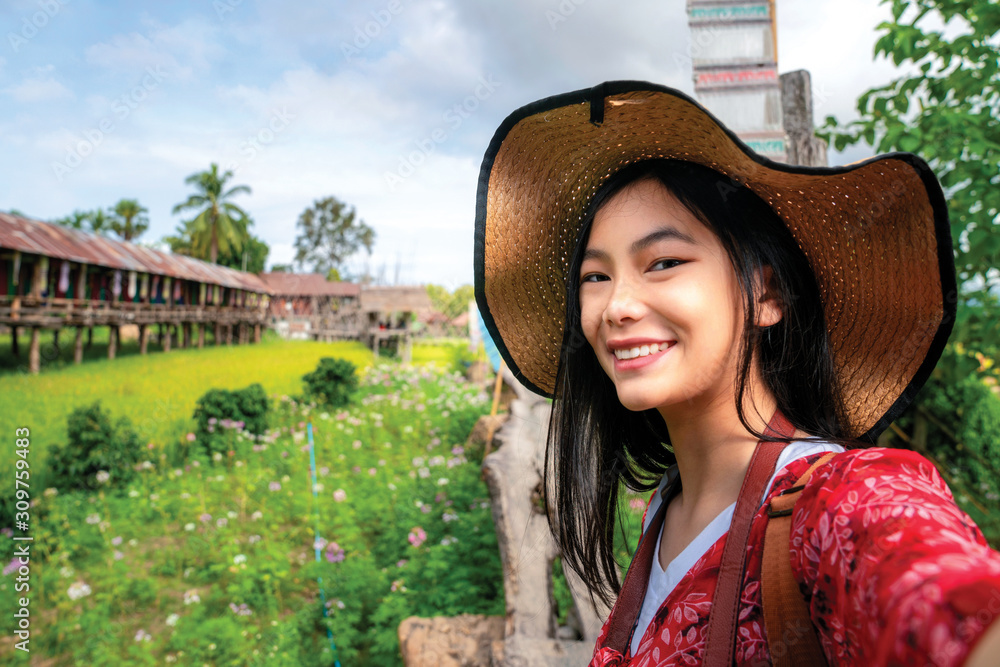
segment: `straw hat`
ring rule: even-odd
[[[490,334],[511,370],[531,391],[553,396],[565,318],[565,278],[588,202],[605,180],[625,165],[649,158],[681,159],[706,165],[750,188],[774,209],[794,235],[815,273],[828,326],[835,367],[844,396],[849,436],[872,440],[907,407],[936,364],[952,328],[957,297],[953,254],[945,201],[940,186],[927,164],[912,153],[892,153],[841,168],[808,168],[776,163],[753,152],[698,103],[677,90],[646,82],[616,81],[536,101],[515,111],[500,125],[484,157],[478,187],[474,267],[476,300]]]

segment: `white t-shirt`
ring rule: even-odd
[[[662,526],[656,542],[647,589],[631,643],[631,650],[634,656],[645,631],[663,602],[679,582],[712,545],[729,530],[736,504],[733,503],[712,520],[694,540],[663,570],[660,565],[659,548],[662,537]],[[766,498],[777,475],[791,462],[816,453],[845,451],[843,447],[833,443],[810,441],[792,441],[779,455],[774,474],[769,481],[761,501]],[[676,468],[672,468],[663,478],[648,508],[643,526],[644,534],[662,501],[662,491],[676,472]]]

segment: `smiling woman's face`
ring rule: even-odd
[[[580,303],[582,329],[601,365],[616,386],[620,402],[631,411],[659,408],[664,417],[688,410],[700,410],[719,401],[733,402],[738,350],[744,317],[738,281],[727,252],[716,235],[701,222],[657,180],[643,179],[625,187],[606,201],[594,218],[580,272]]]

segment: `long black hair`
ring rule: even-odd
[[[614,383],[606,374],[582,332],[579,298],[579,272],[594,217],[604,202],[630,184],[646,179],[656,179],[718,237],[729,255],[743,297],[745,320],[738,352],[736,407],[742,425],[758,439],[767,439],[749,424],[743,410],[743,400],[754,359],[765,386],[777,400],[777,406],[795,427],[820,439],[845,442],[842,402],[836,380],[819,290],[810,264],[787,227],[774,211],[749,188],[705,166],[683,161],[655,159],[631,164],[610,177],[591,200],[566,279],[567,299],[565,326],[545,456],[545,484],[549,525],[562,551],[563,561],[579,573],[592,592],[608,604],[620,589],[618,567],[614,554],[615,521],[621,483],[641,492],[655,488],[667,468],[675,462],[665,424],[657,409],[632,413],[620,403]],[[780,322],[765,328],[756,325],[754,292],[764,266],[773,269],[772,288],[784,309]]]

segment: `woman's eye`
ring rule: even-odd
[[[673,268],[684,263],[682,260],[672,259],[660,259],[653,263],[650,270],[662,270],[666,269]]]
[[[592,282],[597,282],[607,280],[608,278],[602,274],[596,273],[590,273],[585,275],[581,279],[581,283]]]

